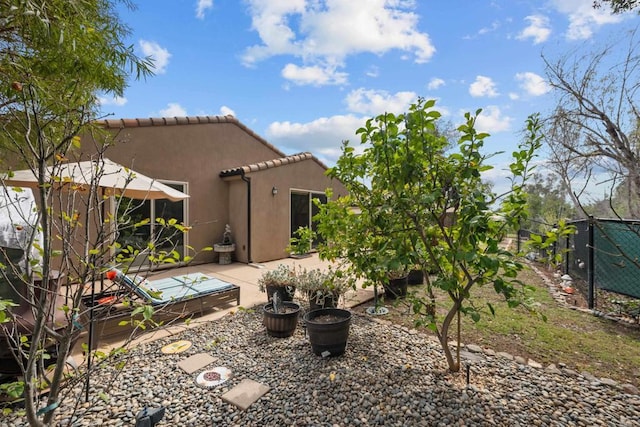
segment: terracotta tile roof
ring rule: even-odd
[[[201,116],[179,117],[146,118],[124,119],[103,119],[96,122],[102,125],[106,128],[115,129],[120,129],[136,127],[157,126],[193,125],[202,124],[216,124],[223,123],[232,124],[237,126],[260,142],[268,147],[279,155],[284,157],[287,155],[278,149],[238,120],[237,118],[231,115],[225,116]]]
[[[304,152],[292,155],[243,166],[239,166],[235,168],[227,169],[220,172],[219,176],[222,177],[234,176],[251,173],[282,166],[306,160],[313,160],[326,170],[328,168],[309,152]]]

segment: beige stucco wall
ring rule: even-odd
[[[346,194],[345,188],[338,182],[333,182],[325,176],[325,168],[317,161],[310,159],[245,174],[251,182],[251,234],[248,229],[247,183],[238,176],[220,178],[221,171],[283,157],[283,154],[247,129],[234,123],[175,124],[171,125],[132,126],[129,120],[127,126],[121,129],[112,128],[111,132],[118,134],[116,143],[106,151],[106,157],[156,179],[187,182],[190,196],[187,202],[189,224],[192,228],[188,235],[188,244],[197,249],[220,242],[227,223],[231,225],[236,249],[234,259],[241,262],[260,262],[282,258],[289,255],[284,251],[288,243],[290,228],[290,209],[289,192],[292,188],[320,192],[332,186],[338,194]],[[218,260],[216,252],[205,252],[196,257],[195,263],[212,262]],[[272,189],[275,185],[279,190],[277,196],[272,196]]]
[[[211,245],[221,241],[225,224],[230,223],[229,198],[229,184],[223,181],[219,176],[220,171],[246,164],[280,157],[277,153],[238,126],[232,123],[209,123],[201,124],[126,127],[119,132],[117,143],[106,151],[106,157],[156,179],[187,182],[190,196],[188,201],[189,223],[193,228],[188,235],[188,243],[196,249]],[[214,252],[201,253],[196,261],[211,262],[218,258]],[[232,224],[233,237],[237,242],[239,230]]]
[[[346,190],[340,182],[331,180],[324,175],[325,170],[313,160],[309,159],[296,163],[251,174],[252,180],[252,206],[255,219],[252,235],[253,244],[252,251],[254,262],[260,262],[283,258],[288,256],[285,249],[289,242],[290,232],[290,191],[298,190],[322,193],[329,187],[334,188],[335,193],[346,194]],[[278,188],[278,194],[274,197],[271,190],[274,186]]]

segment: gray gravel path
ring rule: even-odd
[[[120,373],[106,366],[92,380],[92,401],[81,405],[73,419],[70,415],[71,406],[66,404],[59,410],[56,425],[93,426],[132,426],[136,413],[144,407],[165,405],[168,409],[160,426],[546,426],[640,426],[640,398],[633,387],[573,372],[560,366],[541,366],[535,363],[515,360],[510,355],[470,346],[464,348],[465,366],[460,374],[449,374],[439,344],[430,338],[411,330],[369,317],[354,315],[347,351],[343,357],[323,359],[313,354],[300,325],[294,337],[280,339],[267,336],[258,313],[239,311],[220,320],[133,349],[121,359],[126,364]],[[218,387],[206,389],[195,384],[199,371],[189,375],[176,366],[179,361],[203,351],[218,359],[216,365],[231,368],[234,377]],[[247,377],[267,385],[272,389],[244,412],[222,401],[221,395]],[[163,346],[179,339],[191,340],[193,345],[186,353],[166,355],[159,352]],[[6,417],[0,420],[0,427],[25,425],[24,419]],[[470,367],[470,385],[466,384],[466,364]]]

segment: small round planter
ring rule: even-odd
[[[311,346],[314,354],[325,357],[336,356],[342,355],[346,349],[351,319],[352,315],[350,311],[336,308],[325,308],[307,312],[303,317]]]
[[[309,306],[309,310],[311,311],[324,308],[336,308],[338,304],[339,300],[339,296],[332,293],[326,293],[322,294],[321,291],[308,291]]]
[[[293,335],[296,329],[301,308],[299,304],[287,301],[282,303],[283,305],[283,313],[274,313],[273,304],[269,303],[263,306],[263,323],[267,329],[267,333],[271,336],[280,338],[289,337]]]
[[[295,294],[295,286],[285,286],[265,285],[268,301],[271,302],[275,293],[280,294],[280,300],[284,302],[289,302],[293,301],[293,298]]]
[[[403,298],[407,295],[408,277],[406,276],[402,278],[392,279],[388,279],[388,282],[383,283],[385,294],[385,298],[389,300],[394,300],[399,298]]]
[[[415,269],[414,270],[410,270],[407,280],[409,285],[422,285],[424,282],[424,274],[423,270]]]

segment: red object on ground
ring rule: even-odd
[[[98,305],[109,304],[115,301],[116,300],[116,296],[105,296],[107,297],[103,297],[97,300]]]

